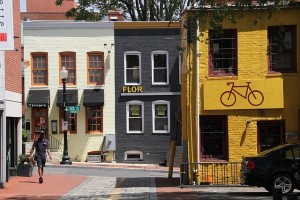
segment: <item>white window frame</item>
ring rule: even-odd
[[[152,123],[153,133],[170,133],[170,102],[168,101],[163,100],[160,100],[152,102]],[[157,105],[158,104],[166,104],[167,106],[168,114],[167,112],[168,122],[168,129],[166,130],[155,130],[155,105]]]
[[[144,133],[144,102],[140,101],[130,101],[126,103],[126,127],[127,133]],[[141,110],[142,114],[141,112],[142,118],[142,130],[140,131],[130,131],[129,128],[129,111],[130,113],[129,106],[132,105],[141,105]]]
[[[141,85],[142,80],[141,73],[141,52],[137,51],[126,51],[128,52],[124,52],[124,84],[127,85]],[[126,56],[129,55],[138,55],[139,59],[139,82],[135,83],[128,83],[127,80],[127,61]]]
[[[133,150],[128,150],[130,151],[126,151],[124,154],[124,160],[131,161],[138,161],[143,160],[143,153],[141,151]],[[135,154],[139,154],[140,156],[140,158],[128,158],[128,154],[132,154],[130,155]]]
[[[164,51],[160,50],[161,51],[152,51],[151,56],[151,60],[152,76],[152,85],[168,85],[169,83],[169,55],[168,51]],[[167,78],[166,82],[154,82],[154,55],[156,54],[161,54],[166,55],[166,68]]]

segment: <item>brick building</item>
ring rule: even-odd
[[[268,10],[260,10],[259,14],[261,18],[254,26],[255,13],[244,11],[243,16],[234,23],[224,20],[222,34],[215,34],[210,26],[206,26],[199,41],[194,39],[188,30],[183,28],[185,32],[182,36],[183,61],[182,90],[183,158],[183,162],[194,163],[215,163],[241,162],[243,156],[251,156],[282,143],[289,143],[299,141],[300,104],[299,93],[299,45],[299,8],[292,8],[288,7],[273,13],[272,17],[268,19]],[[195,179],[192,171],[198,171],[198,182],[206,182],[203,170],[191,168],[189,170],[189,184]],[[186,12],[185,21],[188,15],[192,13]],[[216,176],[210,177],[215,180]]]
[[[18,156],[21,152],[22,144],[22,81],[21,58],[21,34],[20,13],[20,5],[19,1],[4,1],[4,3],[0,5],[0,10],[4,12],[3,17],[4,22],[2,21],[5,29],[0,31],[3,34],[10,29],[8,26],[12,26],[12,33],[8,32],[7,37],[3,40],[0,41],[0,78],[1,82],[0,91],[0,152],[1,156],[0,165],[0,188],[4,187],[6,181],[8,181],[10,174],[15,174]],[[5,41],[12,40],[12,46],[4,51],[1,51],[2,44],[5,45]]]

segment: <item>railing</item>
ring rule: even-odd
[[[48,149],[61,149],[61,148],[63,144],[58,140],[51,135],[49,135],[50,148]]]
[[[198,163],[182,163],[180,167],[181,174],[180,175],[180,184],[183,185],[240,185],[240,176],[241,162],[202,162]]]

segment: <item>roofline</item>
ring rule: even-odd
[[[154,21],[156,22],[150,21],[137,21],[131,22],[133,21],[127,22],[124,21],[120,22],[115,22],[114,24],[114,28],[117,29],[163,29],[161,28],[168,29],[173,29],[180,28],[181,24],[180,22],[159,21]]]
[[[113,22],[96,22],[78,21],[73,21],[69,20],[63,21],[61,20],[57,21],[47,20],[41,21],[43,20],[38,20],[36,21],[24,21],[23,24],[24,30],[38,30],[57,29],[113,29],[114,27]]]

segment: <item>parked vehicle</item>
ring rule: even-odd
[[[241,184],[244,185],[263,187],[268,191],[272,193],[273,188],[281,188],[283,193],[291,193],[295,189],[300,189],[300,143],[298,144],[283,144],[262,152],[256,156],[250,157],[244,157],[242,161],[241,174]]]

